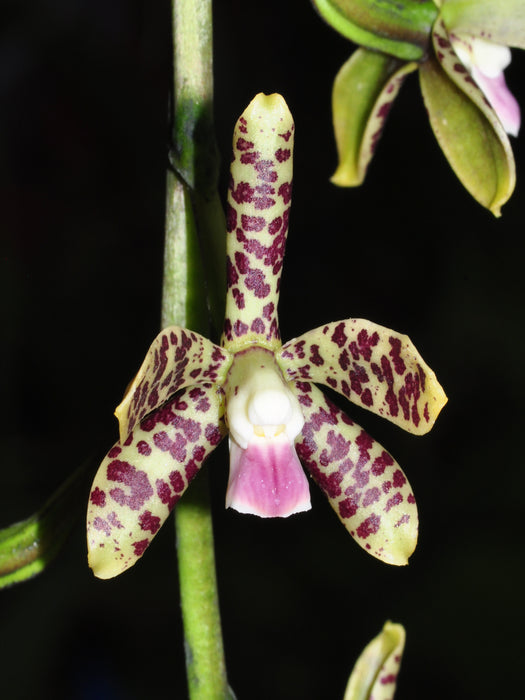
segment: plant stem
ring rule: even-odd
[[[213,102],[212,51],[212,0],[172,0],[174,71],[173,148],[169,158],[175,172],[168,172],[162,322],[163,327],[176,324],[207,334],[210,321],[218,334],[223,315],[225,252],[225,224],[216,187],[218,169],[212,117]],[[196,479],[175,510],[180,593],[183,620],[189,696],[191,700],[225,700],[232,697],[227,682],[218,601],[208,477],[205,469]]]

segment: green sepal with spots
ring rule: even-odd
[[[443,22],[439,20],[434,27],[433,38],[436,57],[431,57],[420,66],[420,85],[432,128],[441,148],[460,181],[473,197],[497,217],[501,216],[501,207],[508,201],[515,187],[515,164],[510,142],[496,114],[477,85],[460,62],[451,45]]]
[[[429,42],[430,31],[437,14],[437,8],[433,0],[312,0],[314,6],[324,20],[341,34],[357,44],[392,55],[404,60],[419,60],[425,55]]]
[[[359,657],[354,667],[346,688],[343,700],[393,700],[396,688],[397,680],[405,644],[406,634],[402,625],[387,621],[382,630],[365,648]]]
[[[255,343],[274,351],[281,344],[277,313],[280,283],[287,236],[291,198],[293,166],[294,123],[286,102],[280,94],[266,95],[260,93],[251,102],[236,123],[233,139],[233,154],[230,170],[227,209],[227,290],[225,320],[221,345],[232,353]]]
[[[88,506],[87,523],[88,561],[96,577],[104,579],[115,577],[133,565],[142,555],[159,529],[202,465],[204,460],[225,435],[223,392],[214,384],[204,384],[182,390],[159,410],[141,421],[124,441],[115,444],[100,465],[92,486]]]
[[[363,319],[348,319],[343,321],[333,322],[310,331],[284,345],[277,355],[277,361],[288,380],[303,380],[316,382],[330,387],[354,403],[383,417],[414,434],[424,434],[431,429],[447,398],[433,371],[428,367],[408,336]]]
[[[151,345],[137,375],[129,386],[122,401],[115,411],[120,426],[120,439],[122,443],[144,416],[158,408],[176,392],[186,387],[204,383],[223,383],[225,379],[232,360],[231,354],[199,334],[176,326],[170,326],[161,331]]]
[[[298,457],[325,494],[337,515],[355,541],[368,553],[386,563],[399,566],[406,565],[417,544],[418,530],[418,516],[416,502],[409,483],[400,467],[388,452],[342,411],[326,398],[322,392],[309,382],[291,382],[290,386],[297,396],[303,412],[305,423],[300,435],[296,438],[296,449]]]
[[[365,177],[366,171],[380,137],[391,106],[406,76],[417,68],[417,63],[408,63],[383,53],[361,48],[355,51],[350,58],[342,67],[335,78],[332,95],[332,107],[334,128],[338,157],[338,166],[330,181],[337,185],[347,187],[360,185]]]
[[[441,7],[440,16],[448,30],[460,34],[466,34],[511,47],[525,49],[525,2],[521,0],[440,0],[435,3]]]

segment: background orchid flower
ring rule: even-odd
[[[405,644],[406,634],[402,625],[387,621],[384,625],[382,630],[365,648],[359,657],[353,669],[346,688],[343,700],[393,700],[395,694],[398,675]]]
[[[332,180],[340,186],[354,186],[362,183],[390,108],[406,76],[419,69],[420,85],[432,128],[440,146],[459,179],[475,199],[499,217],[502,205],[509,199],[515,185],[515,164],[507,133],[517,136],[520,124],[520,111],[517,102],[506,86],[503,71],[510,61],[509,46],[525,48],[525,13],[522,0],[407,0],[387,2],[374,0],[313,0],[314,5],[325,20],[340,33],[361,45],[339,71],[333,87],[333,118],[339,163]]]
[[[277,315],[280,280],[288,228],[291,195],[294,122],[281,95],[258,95],[248,106],[235,127],[227,212],[227,295],[224,328],[220,346],[187,329],[169,326],[158,335],[116,412],[120,426],[120,438],[100,465],[90,493],[87,520],[89,560],[96,577],[113,577],[136,563],[209,454],[229,431],[230,441],[230,475],[225,504],[239,511],[267,517],[285,516],[310,508],[309,487],[301,463],[322,489],[344,525],[359,544],[377,558],[392,564],[406,564],[417,540],[417,511],[413,493],[400,467],[382,447],[329,400],[314,384],[322,384],[417,435],[430,430],[447,397],[408,337],[363,319],[349,319],[324,325],[282,345]]]

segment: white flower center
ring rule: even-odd
[[[298,400],[287,385],[273,357],[273,353],[261,348],[250,348],[237,355],[234,359],[226,384],[226,418],[232,439],[243,449],[258,438],[270,439],[285,436],[292,443],[304,425],[304,418]]]
[[[480,38],[467,35],[463,35],[451,34],[450,38],[454,49],[460,60],[470,73],[475,69],[479,70],[482,74],[489,78],[497,78],[511,62],[511,53],[509,47],[490,42]]]

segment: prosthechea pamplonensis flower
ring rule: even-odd
[[[382,630],[363,650],[355,664],[348,682],[343,700],[393,700],[395,694],[400,666],[405,644],[406,634],[402,625],[387,621],[384,625]]]
[[[140,557],[205,460],[228,432],[230,440],[230,472],[225,504],[238,511],[266,517],[284,517],[310,508],[309,486],[301,462],[327,496],[336,513],[358,543],[376,557],[392,564],[405,565],[417,541],[418,517],[413,493],[400,467],[380,445],[323,395],[314,384],[325,384],[353,401],[418,435],[430,430],[447,397],[408,337],[363,319],[349,319],[324,325],[282,345],[276,311],[291,200],[294,124],[283,97],[259,95],[252,101],[235,126],[227,212],[227,295],[224,328],[220,346],[183,327],[166,327],[153,342],[138,373],[116,411],[120,426],[120,438],[100,465],[90,493],[87,519],[89,562],[96,576],[109,579],[127,569]]]
[[[509,47],[525,48],[525,3],[521,0],[312,0],[322,17],[339,32],[361,46],[341,68],[334,82],[332,101],[334,127],[339,163],[331,181],[340,186],[356,186],[362,183],[391,106],[408,74],[418,69],[422,94],[432,128],[442,150],[463,185],[478,202],[499,217],[503,205],[512,194],[515,184],[515,163],[507,133],[517,137],[520,125],[520,110],[516,100],[507,87],[503,72],[511,60]]]

